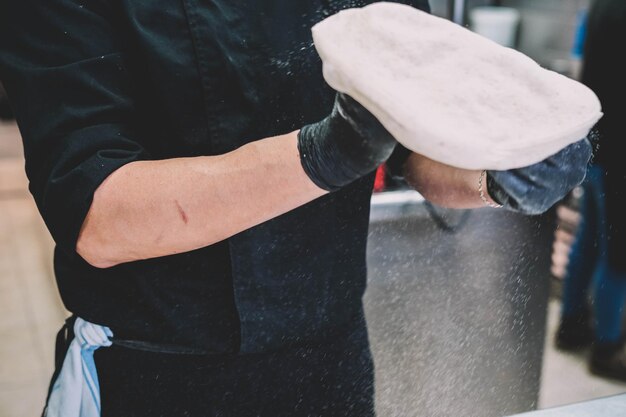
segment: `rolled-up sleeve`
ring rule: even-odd
[[[120,50],[119,31],[114,24],[113,13],[106,1],[40,0],[1,1],[0,8],[0,74],[22,135],[29,187],[41,214],[57,245],[65,250],[74,251],[80,229],[91,204],[95,190],[114,171],[127,163],[150,158],[137,134],[137,124],[131,82],[124,58]]]

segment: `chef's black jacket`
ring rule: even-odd
[[[54,262],[59,291],[68,310],[89,321],[111,327],[116,338],[190,348],[203,352],[259,352],[318,339],[362,316],[361,300],[366,284],[366,241],[373,174],[347,187],[216,244],[190,252],[99,269],[89,266],[75,251],[76,239],[96,189],[109,174],[131,161],[224,154],[254,140],[289,132],[326,117],[332,107],[334,92],[325,84],[310,32],[312,25],[341,9],[371,3],[345,0],[322,1],[266,0],[242,1],[202,0],[23,0],[2,2],[0,9],[0,77],[5,85],[23,137],[30,190],[56,243]],[[414,0],[411,4],[427,11],[427,0]]]

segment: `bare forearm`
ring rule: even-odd
[[[412,152],[405,164],[405,177],[408,183],[419,192],[428,200],[443,207],[454,208],[476,208],[485,206],[478,191],[478,182],[481,174],[481,170],[470,170],[462,169],[443,164]],[[484,194],[488,201],[493,202],[487,193],[486,184],[483,184]]]
[[[77,245],[77,252],[95,266],[106,267],[125,262],[162,256],[188,251],[212,244],[286,212],[326,193],[312,183],[302,169],[297,148],[297,131],[290,134],[253,142],[225,155],[137,162],[128,164],[110,175],[96,191],[92,205],[84,223]]]

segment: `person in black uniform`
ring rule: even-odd
[[[596,151],[594,155],[593,164],[583,187],[584,193],[581,202],[581,220],[571,254],[563,289],[563,305],[559,327],[556,333],[556,345],[562,349],[575,350],[592,346],[588,369],[595,375],[626,381],[626,354],[623,324],[626,298],[626,258],[623,253],[626,246],[626,225],[623,220],[626,209],[626,176],[620,150],[620,139],[626,137],[626,126],[623,121],[626,111],[624,100],[626,96],[626,67],[622,59],[616,59],[616,52],[626,39],[626,3],[620,0],[595,0],[592,4],[587,21],[587,34],[585,42],[582,81],[596,93],[601,102],[604,115],[595,128]],[[589,299],[593,300],[593,315],[588,307]]]
[[[586,138],[534,166],[508,171],[466,171],[443,165],[401,148],[372,115],[351,98],[333,91],[324,83],[320,61],[311,42],[311,25],[343,9],[372,2],[263,0],[251,2],[197,1],[24,0],[0,5],[0,77],[4,82],[23,137],[31,193],[56,243],[54,259],[56,279],[65,306],[74,316],[113,330],[113,346],[96,350],[95,363],[99,373],[103,416],[373,416],[373,369],[362,305],[366,281],[365,251],[374,169],[388,158],[425,197],[448,207],[479,207],[487,203],[526,213],[542,213],[582,181],[591,150]],[[427,0],[405,2],[428,11]],[[488,189],[477,190],[480,177]],[[68,346],[60,343],[60,358]]]

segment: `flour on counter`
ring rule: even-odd
[[[351,96],[374,114],[393,136],[407,148],[443,163],[466,169],[511,169],[536,163],[585,136],[602,116],[600,102],[594,93],[580,82],[543,68],[530,58],[514,49],[507,48],[445,19],[433,16],[412,7],[395,3],[379,2],[365,7],[344,10],[315,25],[312,30],[315,47],[322,59],[325,80],[332,87]]]

